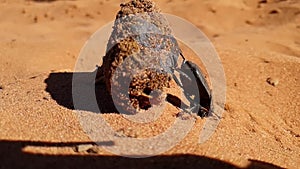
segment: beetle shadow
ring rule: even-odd
[[[74,83],[78,83],[75,85],[83,88],[86,88],[91,91],[95,91],[96,100],[98,105],[98,107],[101,113],[118,113],[118,111],[114,104],[112,97],[106,88],[105,84],[98,84],[94,85],[94,77],[96,77],[96,71],[94,72],[84,72],[76,73],[78,72],[73,73],[69,72],[57,73],[50,73],[47,79],[43,80],[46,84],[46,90],[57,103],[62,106],[75,111],[75,108],[73,98],[74,94],[77,94],[72,89]],[[187,108],[187,106],[176,96],[167,93],[166,101],[172,105],[176,107],[180,107]],[[90,111],[91,112],[98,112],[94,107],[88,106],[89,98],[84,98],[79,105],[77,100],[76,105],[76,110]],[[81,92],[83,96],[87,93]],[[78,97],[82,97],[79,93]]]

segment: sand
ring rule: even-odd
[[[75,145],[92,142],[82,129],[73,108],[71,98],[71,86],[72,74],[80,50],[88,38],[99,28],[114,19],[119,8],[120,0],[88,0],[61,1],[0,0],[0,116],[0,168],[143,168],[201,168],[299,168],[300,164],[300,75],[300,2],[296,0],[268,0],[264,1],[254,0],[243,1],[217,0],[169,0],[155,1],[164,12],[179,16],[194,24],[206,34],[216,47],[225,70],[227,87],[225,112],[219,126],[211,138],[203,144],[198,144],[198,136],[205,119],[198,118],[193,129],[177,146],[159,156],[143,159],[130,159],[116,156],[100,148],[97,153],[77,152],[73,150]],[[104,116],[118,132],[126,129],[123,134],[135,137],[147,137],[158,134],[170,126],[179,110],[169,105],[170,109],[150,127],[131,124],[109,109]],[[134,126],[129,131],[128,126]],[[109,142],[104,144],[109,147]]]

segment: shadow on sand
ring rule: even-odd
[[[82,169],[109,168],[113,169],[130,168],[142,168],[146,169],[150,168],[165,169],[169,168],[176,169],[180,169],[184,168],[189,169],[201,168],[206,169],[233,169],[238,167],[232,164],[215,159],[202,156],[188,155],[180,155],[164,156],[162,155],[154,157],[138,159],[113,156],[91,155],[80,154],[76,155],[57,155],[35,154],[24,152],[23,149],[28,146],[47,147],[72,147],[78,144],[85,144],[76,142],[70,143],[56,143],[44,142],[22,141],[0,140],[0,169],[18,169],[22,168],[39,169],[51,169],[55,168],[64,169],[66,168],[71,169]],[[271,164],[253,160],[250,160],[251,164],[245,168],[250,169],[280,169],[280,168]]]
[[[86,88],[94,88],[93,81],[95,76],[95,72],[85,72],[83,73],[51,73],[47,79],[46,78],[45,82],[47,85],[46,90],[57,103],[62,106],[73,110],[75,109],[74,107],[72,95],[72,84],[73,76],[76,76],[77,79],[80,79],[79,83]],[[96,98],[101,113],[108,113],[117,112],[117,111],[113,103],[113,101],[109,93],[107,92],[106,87],[104,84],[97,84],[93,90],[95,90]],[[84,106],[76,105],[76,109],[80,110],[95,112],[91,108],[90,110],[88,106]]]
[[[57,103],[62,106],[74,110],[74,103],[73,105],[72,82],[74,75],[80,84],[81,83],[83,87],[88,88],[92,88],[94,87],[93,83],[96,72],[84,72],[82,73],[51,73],[45,81],[47,85],[46,90]],[[93,90],[95,90],[96,99],[98,104],[98,107],[101,113],[107,113],[118,112],[114,105],[113,100],[111,96],[106,89],[106,86],[103,84],[97,84]],[[177,107],[184,106],[182,107],[187,107],[178,97],[168,94],[167,97],[167,102]],[[90,108],[84,104],[76,104],[76,110],[80,110],[95,112],[92,108]]]

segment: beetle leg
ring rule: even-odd
[[[208,110],[205,108],[201,106],[200,107],[200,111],[199,109],[198,115],[202,118],[207,117],[209,114],[209,110]]]
[[[182,88],[183,88],[183,84],[181,82],[174,73],[173,75],[172,73],[173,78],[177,85],[178,85]]]
[[[179,74],[183,76],[190,81],[192,80],[187,74],[178,68],[174,69],[173,70],[178,72]],[[183,84],[182,83],[173,72],[172,76],[174,80],[176,83],[177,84],[182,88],[183,88]]]
[[[191,81],[192,80],[185,72],[180,69],[176,68],[178,69],[174,69],[186,78]],[[185,65],[187,61],[182,53],[180,53],[181,58],[182,56],[183,61],[181,65],[181,68],[184,63]]]
[[[196,104],[191,107],[187,109],[185,109],[186,112],[190,114],[194,113],[198,115],[202,118],[206,117],[209,113],[209,110],[208,110],[200,105],[201,104]]]
[[[186,60],[183,54],[181,52],[180,55],[183,59],[183,62],[187,61]]]
[[[189,108],[188,110],[190,113],[194,113],[196,109],[197,110],[198,110],[200,106],[199,104],[195,104],[195,105]]]
[[[179,69],[174,69],[186,78],[191,81],[192,80],[186,73]],[[183,64],[184,64],[184,63],[183,62]]]

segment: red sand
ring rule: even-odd
[[[119,8],[120,1],[116,0],[63,1],[43,2],[16,0],[0,0],[0,69],[0,116],[0,168],[56,168],[94,168],[102,166],[106,168],[150,168],[154,167],[163,168],[171,167],[176,168],[184,167],[225,168],[236,167],[247,168],[276,168],[275,165],[285,168],[299,168],[300,164],[300,94],[299,76],[300,72],[300,3],[296,0],[288,0],[284,1],[272,0],[259,4],[257,0],[242,1],[218,0],[210,0],[204,1],[192,0],[182,1],[168,0],[156,1],[163,11],[186,19],[191,22],[206,33],[216,47],[224,67],[226,75],[227,87],[227,93],[226,110],[219,126],[210,140],[203,144],[197,144],[198,135],[204,121],[199,118],[194,128],[183,141],[172,149],[158,157],[137,160],[120,158],[100,149],[98,154],[78,153],[74,152],[72,148],[76,142],[90,142],[88,136],[83,132],[75,115],[67,104],[70,98],[61,98],[65,104],[61,104],[46,91],[48,83],[57,84],[60,91],[67,95],[68,91],[61,87],[71,76],[79,51],[91,34],[109,21],[113,20]],[[159,119],[156,124],[152,124],[154,129],[150,131],[149,127],[140,127],[140,136],[145,137],[159,133],[167,128],[176,112],[175,107]],[[125,128],[132,125],[120,119],[119,115],[113,113],[103,115],[117,128]],[[269,77],[279,79],[279,84],[275,87],[267,83]],[[52,72],[67,72],[71,73],[60,74]]]

